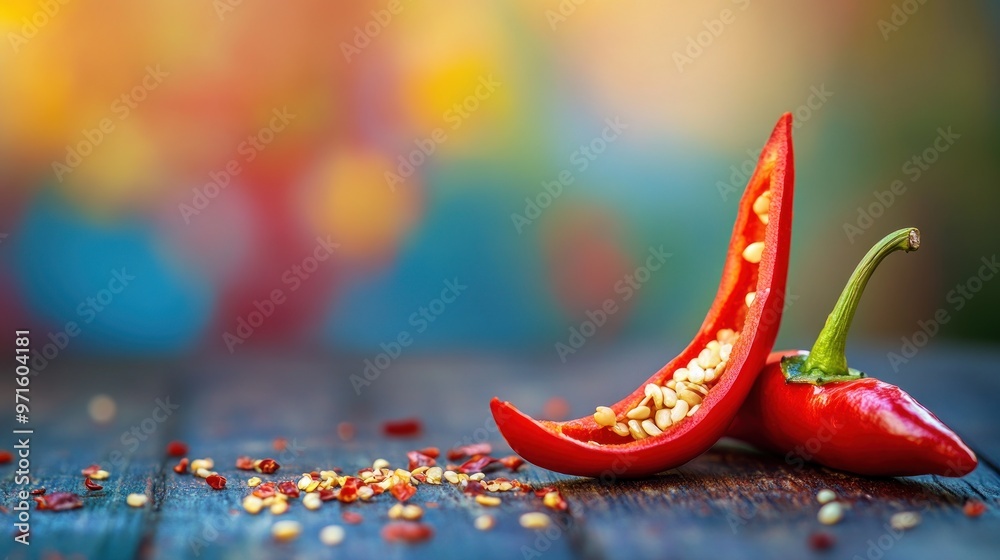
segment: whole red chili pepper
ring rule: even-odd
[[[517,410],[512,404],[494,398],[490,405],[500,431],[514,450],[525,459],[541,467],[568,474],[599,477],[637,477],[655,473],[684,464],[704,452],[723,435],[750,390],[775,341],[784,304],[791,227],[794,174],[790,113],[781,116],[760,156],[757,166],[741,199],[720,286],[706,318],[691,344],[628,396],[608,408],[600,407],[595,415],[565,422],[537,421]],[[710,363],[718,363],[723,332],[732,343],[726,351],[727,360],[718,372],[700,367],[703,352],[708,351]],[[704,394],[695,394],[701,383],[714,384]],[[644,405],[649,415],[640,426],[638,417]]]
[[[897,250],[914,251],[919,247],[919,231],[908,227],[890,234],[871,249],[855,270],[810,352],[788,351],[773,353],[730,430],[730,435],[766,450],[783,454],[790,463],[802,464],[808,460],[838,469],[871,476],[907,476],[929,474],[963,477],[977,466],[976,456],[951,430],[909,395],[896,386],[871,378],[847,366],[845,354],[846,337],[863,290],[875,268],[887,255]]]

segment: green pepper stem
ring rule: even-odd
[[[864,289],[873,272],[883,259],[897,250],[914,251],[918,249],[920,244],[919,231],[915,228],[904,228],[890,234],[874,245],[856,267],[801,368],[805,372],[819,370],[830,376],[850,376],[845,353],[847,335]]]

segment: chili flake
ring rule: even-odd
[[[299,496],[300,492],[295,481],[285,481],[278,484],[278,491],[283,494],[291,498],[296,498]]]
[[[167,444],[166,451],[167,455],[173,457],[182,457],[188,454],[188,446],[184,443],[180,441],[172,441]]]
[[[46,488],[42,487],[31,490],[30,494],[33,495],[44,495],[46,492]]]
[[[976,500],[968,500],[963,507],[963,512],[967,517],[974,518],[981,516],[986,511],[987,507],[983,502]]]
[[[352,524],[360,524],[363,520],[363,516],[358,513],[350,511],[346,511],[342,513],[342,518],[345,523]]]
[[[188,458],[184,457],[185,458],[181,458],[177,465],[174,466],[173,469],[177,474],[183,474],[187,472],[188,467],[189,463]]]
[[[225,477],[217,474],[212,475],[207,477],[206,481],[210,487],[216,490],[220,490],[225,488],[227,480]]]
[[[420,420],[415,418],[398,420],[383,422],[382,429],[384,434],[388,436],[401,437],[406,437],[418,435],[422,430],[422,424]]]
[[[451,449],[447,453],[447,460],[455,461],[468,456],[470,457],[478,455],[488,455],[492,450],[490,443],[478,443],[474,444],[470,444]]]
[[[416,487],[403,482],[399,482],[391,487],[390,492],[399,502],[404,502],[411,498],[416,492]]]
[[[95,491],[102,490],[103,486],[95,482],[91,478],[87,477],[89,478],[85,478],[84,483],[85,487],[90,491]]]
[[[235,466],[237,469],[249,471],[254,469],[254,463],[253,459],[248,456],[241,456],[236,459]]]
[[[383,528],[381,533],[384,540],[391,542],[419,542],[430,539],[433,535],[433,530],[428,525],[420,523],[406,521],[390,522]]]
[[[37,504],[37,509],[42,510],[60,511],[74,509],[82,507],[83,503],[77,494],[69,492],[57,492],[52,494],[34,498]]]
[[[266,458],[262,460],[256,466],[256,471],[266,474],[272,474],[279,470],[280,466],[274,459]]]
[[[419,467],[428,467],[436,465],[436,461],[432,456],[425,454],[420,451],[411,451],[407,453],[408,462],[408,469],[411,471]]]

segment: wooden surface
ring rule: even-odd
[[[544,509],[534,495],[505,495],[501,508],[481,508],[451,485],[418,487],[415,503],[438,502],[439,508],[425,508],[425,521],[435,529],[434,539],[419,545],[387,544],[378,536],[393,500],[387,493],[367,503],[325,503],[319,511],[307,511],[298,504],[282,518],[300,520],[305,530],[296,543],[280,544],[271,541],[271,514],[247,515],[240,507],[248,474],[231,467],[237,455],[275,456],[290,479],[303,471],[337,466],[352,472],[380,457],[405,468],[405,451],[432,444],[444,449],[460,444],[488,440],[497,457],[509,451],[489,417],[488,400],[494,393],[538,414],[549,395],[565,396],[578,416],[627,392],[663,362],[663,351],[646,350],[579,360],[567,367],[492,359],[414,357],[400,360],[357,396],[348,380],[364,358],[290,359],[245,355],[186,364],[59,361],[32,379],[32,473],[39,487],[84,493],[79,469],[97,461],[113,472],[103,491],[85,495],[85,508],[67,512],[31,511],[31,547],[13,543],[13,511],[2,514],[8,536],[0,542],[0,558],[409,558],[898,558],[995,558],[1000,547],[1000,479],[994,459],[1000,457],[1000,430],[994,396],[1000,393],[996,365],[1000,352],[952,347],[927,348],[899,374],[891,374],[883,352],[851,354],[852,364],[902,386],[957,430],[980,455],[981,467],[965,478],[868,479],[811,466],[800,468],[728,441],[689,464],[648,480],[610,483],[566,477],[525,465],[516,477],[538,485],[557,483],[571,506],[546,533],[518,526],[519,513]],[[202,480],[174,474],[162,450],[172,438],[188,442],[192,457],[210,456],[231,484],[223,491],[212,491]],[[180,407],[131,452],[122,432],[150,417],[158,399],[168,398]],[[852,505],[843,522],[829,529],[817,523],[815,493],[830,487]],[[381,420],[417,415],[425,422],[424,435],[413,439],[387,439],[377,433]],[[119,408],[113,425],[98,427],[88,417],[87,402],[97,392],[114,396]],[[897,534],[886,525],[893,512],[919,510],[924,522],[908,532]],[[327,523],[344,525],[348,537],[336,549],[322,546],[316,535]],[[833,550],[812,552],[807,537],[821,529],[837,539]],[[980,519],[965,518],[960,507],[970,497],[986,502],[991,509]],[[14,505],[13,466],[0,467],[5,507]],[[335,426],[346,419],[358,425],[357,439],[346,444],[336,437]],[[143,491],[153,498],[152,506],[136,510],[125,505],[126,494]],[[475,531],[471,522],[480,513],[494,513],[498,525],[490,532]],[[340,512],[350,510],[365,517],[360,525],[343,524]],[[287,437],[291,450],[279,454],[270,448],[274,437]],[[12,448],[13,435],[7,435],[0,448]],[[114,465],[115,451],[127,457]]]

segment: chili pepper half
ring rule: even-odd
[[[794,174],[790,113],[781,117],[766,144],[741,200],[717,296],[694,340],[681,354],[665,365],[636,390],[611,407],[599,407],[594,415],[563,422],[533,420],[510,404],[495,398],[490,402],[493,415],[503,436],[518,455],[539,466],[566,474],[599,477],[640,477],[682,465],[705,451],[723,435],[748,394],[775,341],[784,302],[792,218]]]
[[[873,247],[855,269],[811,351],[785,351],[772,354],[728,434],[763,449],[784,455],[790,464],[801,464],[809,460],[837,469],[870,476],[908,476],[928,474],[963,477],[977,466],[977,458],[960,438],[917,401],[896,386],[877,380],[847,366],[845,351],[847,334],[863,290],[875,268],[889,254],[897,250],[914,251],[920,246],[918,229],[908,228],[893,232]]]

